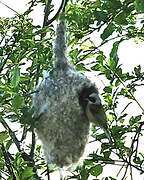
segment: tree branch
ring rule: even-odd
[[[19,152],[22,152],[22,158],[26,161],[27,161],[31,162],[29,164],[30,167],[33,167],[33,172],[34,170],[35,174],[34,176],[38,179],[40,179],[38,176],[36,171],[38,170],[34,167],[34,162],[33,157],[32,157],[26,153],[24,151],[23,153],[20,146],[20,143],[17,138],[15,134],[10,128],[6,122],[2,119],[2,121],[1,122],[4,127],[9,130],[9,134],[11,138],[15,144]],[[35,144],[34,141],[33,143]],[[14,180],[16,180],[15,178]]]
[[[35,7],[35,4],[36,0],[31,0],[31,4],[28,9],[29,10],[31,11],[33,7],[34,5]],[[30,5],[30,2],[29,3]]]
[[[19,141],[16,136],[14,132],[13,132],[9,126],[4,120],[3,118],[1,122],[2,124],[5,128],[6,129],[8,129],[9,133],[9,134],[11,138],[15,144],[19,152],[21,152],[21,149]]]
[[[131,146],[131,153],[129,157],[129,162],[131,162],[132,155],[135,153],[136,153],[135,156],[136,156],[138,149],[138,143],[140,134],[142,127],[144,124],[141,124],[138,128],[132,141]],[[134,150],[134,143],[137,142],[136,148]]]
[[[3,63],[0,68],[0,73],[1,73],[9,58],[9,57],[11,54],[16,42],[16,39],[15,39],[12,45],[11,50],[7,55],[7,57],[5,58]],[[9,42],[12,38],[12,37],[7,41]],[[13,36],[14,36],[14,35],[13,34]]]
[[[62,4],[64,4],[62,10],[63,13],[65,13],[65,8],[69,0],[64,0],[66,1]]]
[[[46,25],[47,26],[50,24],[56,19],[63,7],[63,5],[65,9],[66,4],[65,5],[65,0],[62,0],[61,4],[57,12],[54,17],[47,22]],[[66,1],[66,3],[69,1],[66,0]]]
[[[13,180],[16,180],[16,177],[14,173],[13,168],[10,161],[9,156],[5,149],[4,145],[2,142],[1,147],[5,161],[6,166],[10,174],[11,176],[12,174]]]
[[[50,174],[48,164],[47,166],[47,172],[48,180],[50,180]]]
[[[132,96],[133,99],[137,104],[142,111],[142,115],[144,113],[144,109],[135,97],[132,92],[128,90],[123,81],[116,72],[114,72],[107,64],[106,66],[114,75],[121,83],[124,87],[129,95]]]
[[[44,13],[45,11],[43,23],[43,29],[47,24],[48,18],[50,14],[50,6],[52,2],[52,0],[48,0],[47,4],[46,2]]]
[[[129,165],[127,163],[127,166],[126,166],[124,174],[121,180],[124,180],[128,170]]]
[[[124,161],[123,162],[127,164],[126,167],[128,165],[136,169],[142,173],[144,173],[144,170],[138,166],[133,164],[123,157],[120,158]],[[112,151],[113,153],[119,157],[119,153],[117,152]],[[119,148],[119,150],[120,150],[120,149]]]
[[[20,142],[22,142],[26,137],[26,131],[27,129],[24,125],[22,136]]]

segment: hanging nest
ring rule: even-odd
[[[66,49],[65,34],[65,25],[64,21],[60,21],[60,22],[57,26],[56,38],[54,47],[55,59],[55,63],[52,76],[48,74],[41,83],[33,97],[33,104],[35,111],[34,116],[36,120],[36,132],[39,138],[42,142],[45,155],[48,164],[55,164],[60,167],[67,166],[78,161],[83,154],[88,138],[90,123],[85,113],[86,103],[85,98],[88,98],[89,95],[94,92],[98,94],[95,84],[91,82],[88,78],[82,75],[69,65],[65,53]]]

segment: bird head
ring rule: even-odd
[[[91,93],[87,99],[86,97],[87,103],[86,110],[86,114],[90,122],[94,123],[97,126],[101,127],[104,131],[108,138],[111,143],[112,141],[110,134],[108,130],[107,123],[106,115],[104,111],[103,107],[101,103],[100,97],[96,93],[92,93],[92,95]]]
[[[89,121],[94,123],[98,126],[102,128],[107,128],[107,124],[106,115],[104,111],[103,106],[102,106],[100,97],[97,95],[99,94],[93,93],[91,94],[90,94],[88,98],[86,98],[87,103],[86,110],[86,112],[85,110],[87,116],[89,120]]]

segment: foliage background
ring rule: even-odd
[[[94,73],[101,79],[107,83],[101,93],[104,100],[104,104],[109,123],[109,128],[116,142],[111,146],[106,139],[102,131],[93,126],[91,132],[94,141],[98,142],[94,149],[94,152],[89,155],[84,162],[83,166],[78,167],[74,172],[69,175],[66,179],[71,179],[73,178],[85,180],[89,178],[96,179],[114,180],[119,178],[124,179],[128,176],[128,179],[134,179],[134,172],[138,172],[143,178],[144,168],[144,152],[142,146],[142,142],[144,126],[143,119],[144,108],[136,98],[136,94],[143,85],[144,75],[143,68],[139,65],[135,67],[131,72],[124,72],[122,64],[119,63],[118,51],[121,43],[132,39],[137,43],[144,41],[144,20],[143,16],[144,10],[144,3],[139,0],[98,0],[94,1],[90,0],[69,0],[66,7],[66,14],[68,37],[68,55],[76,69],[85,73],[89,72]],[[41,145],[36,144],[34,129],[34,124],[32,116],[33,112],[31,108],[32,104],[32,96],[35,87],[43,77],[43,72],[52,69],[53,61],[53,53],[52,46],[55,34],[54,25],[59,13],[60,7],[53,17],[51,16],[56,5],[50,0],[47,2],[44,0],[30,0],[27,5],[27,9],[23,14],[15,11],[15,15],[11,18],[6,18],[0,17],[0,113],[0,122],[1,126],[0,137],[0,175],[1,179],[17,179],[21,180],[50,178],[51,174],[55,169],[48,169],[43,156]],[[31,14],[41,5],[44,10],[44,16],[43,25],[34,25]],[[109,167],[110,163],[113,166],[118,166],[120,170],[117,178],[115,173],[104,174],[104,169]],[[104,46],[109,45],[110,41],[113,45],[108,58],[102,48]],[[138,107],[140,111],[129,113],[133,105]],[[97,44],[97,36],[99,36],[100,40]]]

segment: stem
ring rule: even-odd
[[[142,114],[144,114],[144,109],[135,97],[132,92],[129,91],[120,77],[107,65],[106,66],[114,75],[121,83],[124,87],[129,95],[131,95],[134,101],[135,101],[142,111]]]
[[[17,11],[11,8],[11,7],[0,1],[0,3],[7,7],[7,8],[11,10],[17,14],[20,15]]]

